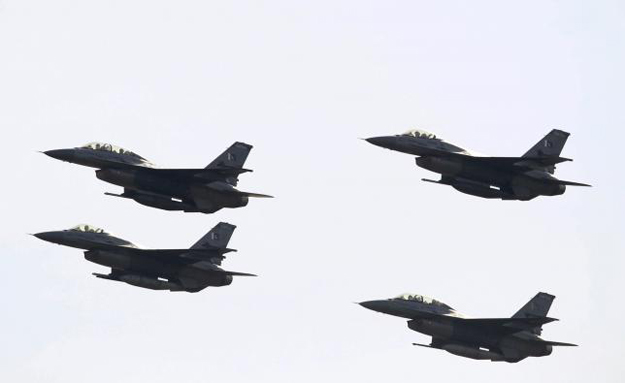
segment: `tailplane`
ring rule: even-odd
[[[212,249],[216,248],[221,249],[225,249],[236,227],[236,226],[225,222],[221,222],[212,229],[191,247],[191,249]]]
[[[572,347],[576,347],[579,345],[575,344],[562,342],[550,341],[545,340],[541,340],[540,343],[551,346],[557,346]]]
[[[546,317],[548,313],[555,296],[546,293],[540,292],[539,293],[514,314],[511,318],[541,318]],[[530,330],[535,334],[540,335],[542,331],[542,326],[540,325]]]

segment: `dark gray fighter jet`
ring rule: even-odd
[[[168,169],[158,168],[148,160],[128,150],[105,143],[91,143],[81,147],[66,149],[49,150],[43,153],[53,158],[90,167],[97,168],[96,177],[106,182],[124,187],[124,192],[120,194],[104,193],[108,195],[130,199],[144,205],[161,209],[191,212],[213,213],[223,208],[233,208],[246,206],[250,197],[272,197],[262,194],[243,192],[236,189],[239,174],[252,171],[243,167],[252,146],[241,142],[236,142],[204,169]]]
[[[88,225],[80,225],[68,230],[45,232],[34,234],[39,239],[58,244],[88,250],[83,254],[86,260],[111,268],[111,272],[107,274],[92,273],[95,277],[116,281],[124,282],[131,285],[154,290],[197,292],[209,286],[223,286],[231,284],[234,276],[255,276],[254,274],[226,271],[219,267],[227,252],[237,251],[226,247],[236,226],[222,222],[217,225],[189,249],[143,249],[130,242],[112,235],[101,229]]]
[[[366,141],[377,146],[418,156],[416,160],[417,166],[441,174],[441,180],[422,179],[424,181],[451,186],[460,192],[484,198],[493,198],[505,200],[530,200],[538,196],[551,196],[564,194],[567,185],[576,186],[591,186],[582,183],[560,180],[553,176],[556,164],[572,160],[559,156],[570,133],[554,129],[521,157],[491,157],[478,154],[447,142],[433,134],[422,130],[412,130],[400,135],[367,138]]]
[[[406,294],[392,299],[361,302],[360,306],[379,312],[408,319],[408,327],[412,330],[432,336],[431,344],[427,345],[414,343],[414,345],[443,350],[455,355],[473,359],[516,363],[528,357],[546,356],[551,354],[553,346],[577,346],[567,343],[548,341],[541,339],[542,325],[557,320],[546,316],[555,297],[545,293],[539,293],[510,318],[488,318],[468,319],[449,306],[439,301],[415,294]]]

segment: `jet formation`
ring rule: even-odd
[[[384,148],[417,156],[416,164],[420,167],[442,175],[440,180],[423,179],[423,181],[450,186],[463,193],[484,198],[495,199],[528,201],[540,196],[552,196],[564,194],[567,186],[591,186],[583,183],[560,180],[554,177],[555,165],[572,159],[559,157],[570,133],[554,129],[521,157],[494,157],[481,155],[448,142],[427,131],[415,129],[400,135],[374,137],[365,139],[369,143]]]
[[[238,176],[252,170],[242,168],[253,146],[240,142],[236,142],[204,168],[192,169],[171,169],[159,168],[143,157],[131,151],[107,143],[91,143],[77,148],[48,150],[43,153],[56,159],[89,167],[96,168],[96,177],[106,182],[121,186],[125,189],[122,194],[104,193],[108,195],[133,200],[143,205],[165,210],[190,212],[213,213],[223,208],[236,208],[246,206],[250,197],[273,198],[269,195],[237,191]]]
[[[236,227],[222,221],[188,249],[145,249],[94,226],[83,224],[67,230],[43,232],[32,235],[42,240],[61,245],[83,249],[85,259],[94,263],[112,268],[109,274],[92,273],[96,277],[108,280],[123,282],[135,286],[155,290],[198,292],[209,286],[224,286],[232,284],[233,276],[257,276],[253,274],[227,271],[219,267],[226,253],[237,251],[226,247]]]
[[[367,301],[359,303],[363,307],[378,312],[408,319],[409,329],[432,337],[430,345],[413,343],[413,345],[442,350],[458,356],[480,360],[501,361],[516,363],[528,357],[538,357],[551,355],[553,346],[577,346],[573,344],[540,339],[542,325],[558,320],[546,317],[555,296],[540,292],[510,318],[468,318],[444,303],[418,294],[405,294],[391,299]]]
[[[240,142],[236,142],[204,168],[162,169],[138,154],[110,144],[93,143],[77,148],[49,150],[44,153],[52,158],[94,168],[98,179],[125,188],[121,194],[105,193],[109,195],[136,201],[140,204],[159,209],[210,214],[225,208],[246,207],[250,197],[272,197],[264,194],[244,192],[237,189],[239,174],[252,171],[243,167],[253,146]],[[559,156],[570,133],[553,130],[521,157],[489,157],[477,154],[447,142],[426,131],[412,130],[402,135],[367,138],[368,142],[381,147],[414,155],[418,166],[442,174],[440,181],[423,180],[451,186],[461,192],[480,197],[508,200],[530,200],[538,196],[550,196],[563,194],[567,186],[590,186],[582,183],[559,180],[553,176],[556,164],[571,160]],[[220,267],[226,253],[237,251],[227,247],[236,226],[221,221],[189,249],[145,249],[96,227],[82,224],[67,230],[43,232],[32,235],[42,240],[61,245],[82,249],[86,260],[110,268],[109,274],[93,273],[96,277],[153,290],[197,292],[211,286],[225,286],[231,284],[234,276],[256,276],[249,273],[227,271]],[[543,325],[557,320],[546,316],[555,296],[544,293],[539,293],[510,318],[468,318],[442,302],[416,294],[407,294],[391,299],[360,302],[361,306],[379,312],[408,319],[408,328],[432,337],[430,344],[412,344],[446,351],[452,354],[473,359],[516,363],[526,358],[550,355],[554,346],[576,346],[569,343],[541,340]]]

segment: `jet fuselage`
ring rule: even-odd
[[[552,196],[564,194],[566,188],[565,184],[575,184],[560,181],[552,175],[555,162],[540,163],[546,159],[555,158],[560,162],[568,160],[557,157],[569,134],[555,129],[530,151],[531,157],[489,157],[480,155],[456,145],[447,142],[430,133],[414,130],[401,135],[374,137],[365,140],[370,143],[384,148],[417,156],[416,165],[424,169],[443,175],[440,181],[428,181],[451,186],[461,192],[485,198],[492,198],[518,200],[530,200],[538,196]],[[550,150],[554,145],[558,146],[557,155],[550,157],[539,148],[542,143]]]
[[[87,250],[84,254],[84,258],[88,261],[117,270],[124,271],[118,276],[110,276],[106,279],[122,281],[136,286],[159,290],[168,290],[177,291],[184,290],[194,292],[209,286],[223,286],[231,284],[233,279],[231,275],[215,272],[214,268],[205,263],[194,263],[186,264],[178,262],[171,262],[164,258],[148,255],[142,256],[132,252],[125,251],[125,248],[132,249],[138,249],[138,247],[130,242],[107,233],[83,232],[72,230],[64,230],[38,233],[33,235],[40,239],[57,244]],[[171,281],[163,281],[158,278],[164,278]]]
[[[96,178],[124,188],[124,194],[106,194],[134,200],[144,205],[161,209],[191,212],[213,213],[223,208],[236,208],[248,205],[250,193],[242,193],[235,189],[236,175],[221,172],[220,168],[212,169],[158,169],[150,161],[127,150],[107,144],[92,143],[84,147],[50,150],[44,153],[56,159],[85,166],[96,168]],[[244,159],[252,146],[241,143],[235,143],[220,158],[237,161],[236,153]],[[253,195],[264,197],[264,195]]]
[[[474,359],[497,361],[517,362],[527,357],[537,357],[550,355],[553,347],[534,333],[520,329],[510,332],[508,328],[492,325],[477,324],[443,303],[417,295],[407,297],[405,296],[392,299],[367,301],[359,303],[364,307],[377,312],[409,319],[407,323],[409,329],[432,337],[432,343],[427,347],[441,349],[456,355]]]

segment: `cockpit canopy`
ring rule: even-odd
[[[447,308],[450,310],[454,310],[452,308],[444,303],[428,297],[416,294],[406,294],[402,294],[392,299],[397,300],[414,301],[430,305],[439,306]]]
[[[102,229],[97,227],[86,224],[80,224],[68,230],[73,231],[84,232],[100,234],[109,234]]]
[[[83,148],[106,151],[124,155],[136,158],[143,161],[148,162],[146,159],[131,151],[117,146],[106,143],[95,142],[91,142],[81,147]]]
[[[435,140],[439,140],[441,139],[437,138],[435,134],[419,129],[412,129],[403,133],[402,136],[408,136],[418,138],[422,138]]]

